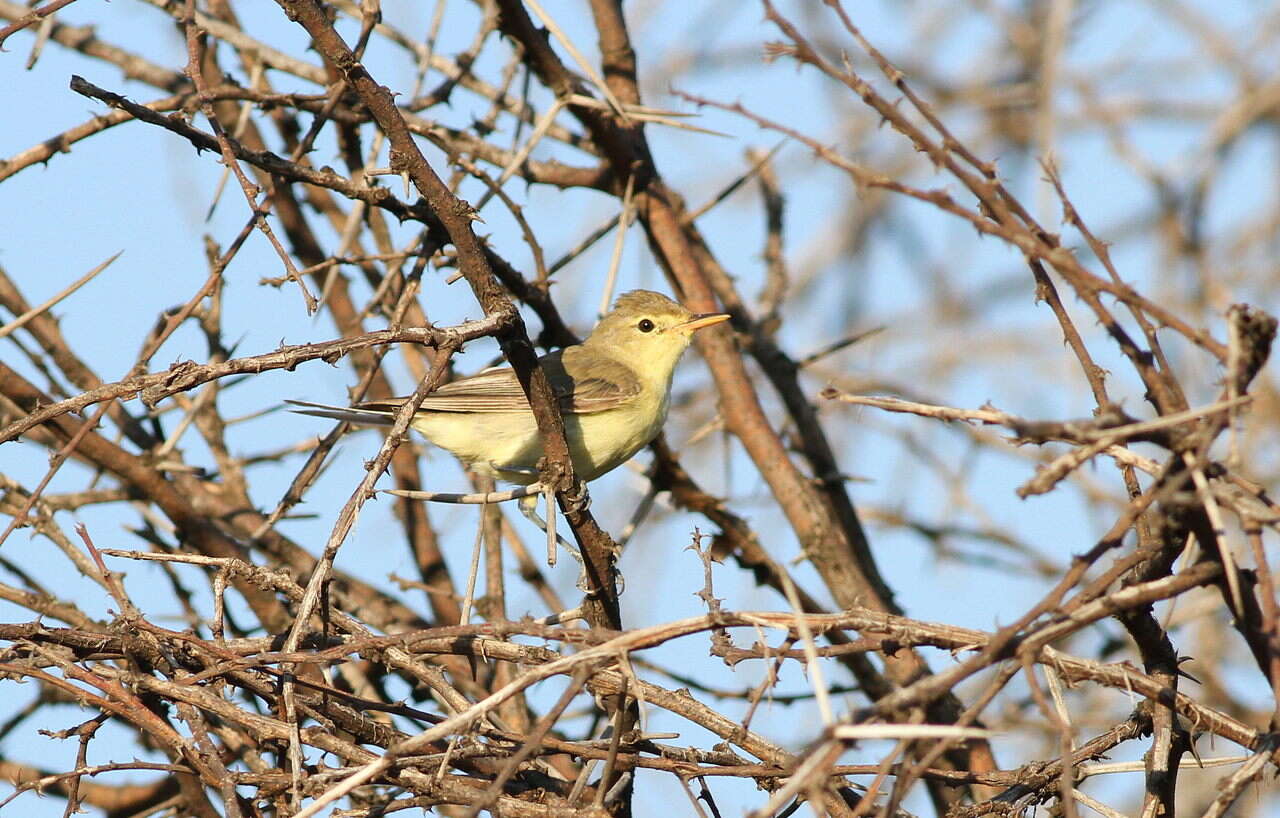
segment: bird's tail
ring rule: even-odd
[[[302,401],[287,400],[284,402],[294,407],[290,411],[302,414],[345,421],[363,425],[382,426],[391,426],[395,413],[391,411],[352,407],[339,407]]]

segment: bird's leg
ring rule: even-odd
[[[555,492],[551,484],[539,480],[525,487],[528,493],[519,500],[518,505],[522,514],[540,528],[547,537],[547,564],[553,568],[557,560],[557,544],[563,546],[583,567],[578,585],[581,585],[585,576],[585,566],[579,551],[558,534],[556,523],[556,505]],[[537,515],[537,495],[534,491],[542,493],[546,500],[547,516],[545,520]],[[506,471],[519,472],[536,478],[539,473],[537,469],[516,467]]]
[[[537,501],[539,494],[528,494],[518,500],[518,507],[522,514],[548,535],[549,544],[548,561],[551,566],[555,564],[553,543],[557,543],[567,551],[583,567],[579,580],[580,586],[585,578],[585,568],[582,557],[577,548],[562,537],[537,513]]]
[[[548,509],[549,524],[537,515],[537,495],[531,494],[520,499],[518,505],[522,513],[548,535],[548,564],[554,567],[556,543],[565,548],[580,564],[580,572],[576,584],[579,590],[588,593],[592,590],[587,574],[585,562],[578,549],[570,544],[556,532],[554,526],[556,502],[555,493],[549,486],[543,489]],[[625,589],[625,580],[615,563],[611,563],[611,571],[617,594],[621,594]],[[576,502],[582,502],[585,491],[579,491]],[[541,484],[533,484],[529,489]]]
[[[581,556],[576,549],[559,536],[556,525],[556,514],[555,493],[552,485],[536,479],[540,474],[537,469],[525,467],[507,467],[505,471],[520,473],[535,479],[536,481],[525,487],[525,492],[518,504],[522,514],[535,523],[545,533],[547,540],[547,564],[553,568],[557,560],[557,543],[561,544],[582,564]],[[547,516],[545,520],[536,514],[537,491],[546,497]],[[498,467],[493,464],[489,465],[496,471]]]
[[[523,515],[548,535],[548,564],[555,566],[555,543],[564,548],[580,565],[580,571],[576,586],[585,593],[590,590],[583,559],[578,549],[561,536],[536,511],[538,495],[547,494],[549,508],[554,508],[554,493],[540,483],[534,483],[502,492],[474,493],[466,494],[389,489],[379,492],[412,499],[459,504],[482,504],[518,500],[518,507]],[[623,585],[621,575],[614,566],[614,573],[618,587],[618,593],[622,592]]]
[[[536,513],[536,495],[530,495],[520,499],[519,503],[522,513],[546,533],[548,538],[548,565],[555,566],[556,542],[562,546],[579,562],[580,572],[576,585],[583,593],[591,593],[591,587],[586,570],[585,560],[577,549],[569,545],[555,530],[556,495],[551,486],[539,482],[526,487],[532,489],[539,486],[545,496],[550,524],[542,520]],[[587,493],[585,483],[578,482],[574,488],[563,493],[568,507],[584,510],[589,506],[589,497]],[[611,575],[618,595],[625,591],[625,580],[616,563],[610,560]]]

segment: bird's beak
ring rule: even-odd
[[[696,315],[692,318],[675,326],[674,328],[690,334],[699,329],[729,320],[731,316],[727,314],[717,314],[710,313]]]

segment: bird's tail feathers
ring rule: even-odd
[[[388,426],[393,423],[393,415],[387,412],[351,407],[339,407],[303,401],[290,400],[284,402],[291,405],[290,411],[297,413],[326,418],[345,421],[363,425]]]

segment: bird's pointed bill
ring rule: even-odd
[[[727,314],[699,314],[690,319],[675,326],[674,328],[691,333],[699,329],[729,320],[731,316]]]

